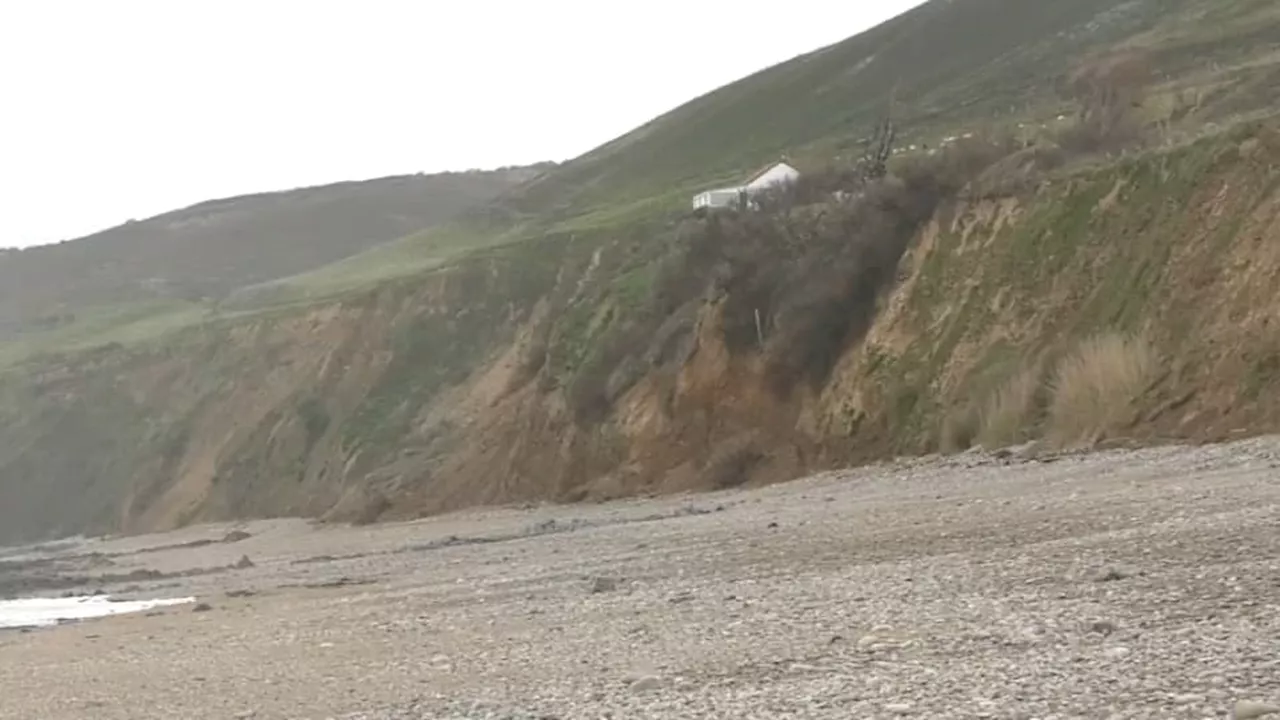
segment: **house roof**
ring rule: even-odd
[[[749,177],[742,185],[749,185],[754,182],[774,168],[780,165],[784,165],[792,170],[796,170],[793,166],[788,163],[785,157],[779,160],[772,161],[765,165],[749,176]]]
[[[773,161],[765,165],[752,174],[746,181],[739,185],[732,187],[724,187],[705,190],[697,194],[696,197],[713,193],[738,193],[747,190],[750,185],[763,176],[771,170],[781,165],[785,166],[798,173],[799,171],[793,166],[787,162],[785,156],[781,160]]]

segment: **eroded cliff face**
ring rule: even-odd
[[[413,280],[323,304],[208,324],[148,348],[117,349],[43,360],[7,374],[0,385],[0,543],[77,532],[135,532],[248,516],[301,515],[359,521],[408,517],[484,503],[588,500],[779,481],[833,465],[940,449],[947,423],[1026,367],[1060,358],[1084,338],[1107,330],[1141,334],[1157,351],[1160,369],[1123,436],[1211,438],[1280,429],[1280,337],[1276,325],[1280,290],[1280,135],[1268,128],[1253,128],[1174,151],[1076,172],[1016,193],[946,202],[915,234],[867,332],[851,332],[822,381],[777,384],[763,346],[728,341],[728,300],[713,293],[657,324],[653,340],[609,375],[602,412],[576,412],[560,357],[625,307],[590,301],[583,288],[624,272],[608,258],[635,252],[628,243],[558,238],[486,254]]]
[[[1280,299],[1280,174],[1280,136],[1272,129],[1256,128],[1161,155],[1151,155],[1073,176],[1023,196],[987,199],[953,208],[937,217],[903,259],[903,281],[889,297],[866,339],[846,353],[816,407],[814,426],[828,444],[846,437],[844,460],[936,450],[944,423],[1025,369],[1049,366],[1088,336],[1117,331],[1144,338],[1156,352],[1157,371],[1122,436],[1150,440],[1162,438],[1218,439],[1237,434],[1275,431],[1280,420],[1275,395],[1280,360],[1276,322]]]
[[[427,422],[433,399],[442,399],[510,344],[540,297],[554,287],[558,265],[524,257],[481,257],[414,281],[321,305],[250,318],[224,320],[141,349],[104,349],[93,354],[46,359],[4,376],[0,433],[0,536],[8,540],[79,531],[142,531],[222,518],[286,514],[321,515],[375,493],[399,478],[393,469],[424,451],[439,452],[454,436],[452,429]],[[438,457],[419,458],[414,467],[429,467]]]

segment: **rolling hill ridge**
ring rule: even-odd
[[[467,209],[485,203],[551,166],[394,177],[214,200],[103,231],[81,239],[0,254],[0,336],[73,321],[76,313],[98,307],[135,303],[216,301],[237,289],[314,269],[430,226],[446,222]]]

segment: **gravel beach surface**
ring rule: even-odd
[[[495,718],[1244,718],[1280,718],[1280,439],[1264,438],[1226,445],[1159,448],[1037,458],[1006,452],[906,460],[759,489],[598,505],[476,511],[405,524],[353,527],[280,520],[192,528],[167,534],[10,549],[0,554],[0,574],[37,595],[101,591],[125,599],[195,596],[200,603],[37,629],[0,631],[0,719],[297,718],[368,720]]]

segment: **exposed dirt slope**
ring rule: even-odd
[[[1091,334],[1119,331],[1146,338],[1157,352],[1157,368],[1128,426],[1118,434],[1151,439],[1172,436],[1214,438],[1278,427],[1280,408],[1272,399],[1280,376],[1280,328],[1275,327],[1280,259],[1280,138],[1274,127],[1252,127],[1168,153],[1153,154],[1071,176],[1019,196],[985,198],[937,216],[904,260],[905,281],[890,298],[865,343],[846,355],[817,407],[822,436],[848,435],[850,456],[935,450],[941,420],[977,401],[1023,370],[1058,359]]]

